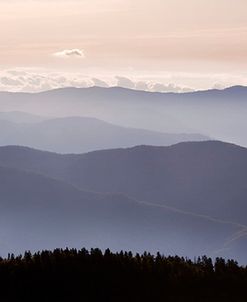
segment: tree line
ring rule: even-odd
[[[128,301],[171,301],[175,302],[186,301],[204,302],[239,301],[247,301],[247,267],[239,266],[236,261],[217,258],[213,261],[210,257],[203,256],[192,260],[182,257],[174,256],[164,256],[159,253],[152,255],[150,253],[136,254],[129,252],[122,252],[113,253],[108,249],[103,252],[99,249],[78,249],[56,249],[52,251],[43,251],[35,253],[27,252],[23,255],[15,256],[10,253],[6,259],[0,258],[0,301],[113,301],[117,302]]]

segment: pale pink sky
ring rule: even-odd
[[[0,69],[11,69],[19,67],[38,68],[53,70],[61,72],[81,72],[88,75],[98,75],[102,76],[123,75],[131,77],[158,78],[167,77],[167,75],[192,74],[201,76],[214,77],[218,74],[229,79],[233,77],[239,77],[242,85],[246,79],[247,57],[247,0],[48,0],[0,0],[0,35],[1,39],[0,52]]]

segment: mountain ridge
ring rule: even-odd
[[[168,253],[172,251],[182,251],[191,256],[190,249],[186,248],[184,241],[190,241],[193,236],[197,238],[197,244],[194,248],[198,252],[204,249],[203,241],[200,237],[205,227],[212,236],[206,248],[209,253],[222,246],[229,235],[234,235],[241,227],[228,224],[223,227],[221,223],[204,218],[176,212],[169,209],[159,209],[151,205],[146,205],[121,194],[100,194],[82,191],[66,183],[28,171],[0,166],[0,228],[4,233],[0,232],[1,256],[3,251],[19,253],[27,249],[34,250],[40,248],[50,248],[58,246],[78,246],[83,243],[85,247],[98,245],[103,248],[110,247],[116,250],[128,247],[134,251],[149,250],[154,251],[158,249]],[[168,237],[173,232],[176,238],[181,237],[179,243],[175,240]],[[192,231],[196,225],[199,232]],[[7,248],[3,249],[3,243]]]
[[[142,90],[127,88],[119,86],[103,87],[98,86],[86,87],[66,87],[56,88],[44,91],[38,92],[20,92],[4,91],[0,91],[0,94],[15,94],[13,95],[19,94],[26,95],[41,94],[45,94],[50,92],[67,91],[75,91],[86,90],[90,91],[97,90],[101,91],[106,90],[112,90],[127,91],[140,92],[144,92],[148,94],[167,95],[177,95],[177,94],[181,95],[185,95],[198,93],[211,92],[227,92],[231,91],[242,90],[246,91],[247,90],[247,86],[243,85],[234,85],[232,86],[226,87],[222,89],[211,88],[207,89],[201,89],[193,91],[183,92],[159,92]]]
[[[149,201],[156,203],[165,204],[177,208],[220,218],[228,219],[243,223],[247,220],[239,204],[244,208],[244,198],[247,187],[245,183],[247,167],[247,149],[233,144],[215,141],[208,141],[204,142],[193,142],[181,143],[167,147],[139,146],[131,148],[114,149],[97,151],[81,154],[58,155],[51,153],[34,152],[31,148],[27,154],[24,148],[22,158],[18,160],[18,152],[10,152],[16,148],[6,147],[0,148],[0,164],[16,166],[23,169],[27,168],[71,183],[79,187],[90,191],[123,193],[139,200]],[[234,207],[233,199],[239,206]],[[228,187],[230,182],[232,187]]]
[[[129,147],[140,144],[155,145],[168,145],[182,141],[205,140],[209,137],[199,134],[193,133],[189,134],[185,133],[166,133],[150,130],[126,127],[120,126],[91,117],[82,117],[76,116],[55,118],[51,119],[48,118],[43,120],[34,122],[29,115],[26,123],[15,122],[7,120],[1,120],[1,112],[0,115],[0,127],[3,131],[0,135],[0,145],[23,145],[39,149],[62,153],[82,153],[96,150],[123,147]],[[9,114],[11,120],[13,116]],[[22,114],[20,118],[24,118]],[[18,121],[18,116],[15,114]]]
[[[239,145],[247,146],[247,141],[244,129],[247,127],[246,123],[247,105],[247,87],[234,86],[223,90],[215,90],[201,91],[189,93],[159,93],[131,90],[124,88],[103,88],[99,87],[83,88],[62,88],[41,93],[17,94],[0,94],[0,105],[3,111],[17,110],[47,116],[89,116],[122,126],[163,132],[182,133],[201,133],[207,136],[235,143]]]

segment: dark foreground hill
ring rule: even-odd
[[[246,288],[247,284],[247,267],[241,267],[233,260],[226,261],[218,257],[215,262],[205,256],[192,261],[184,258],[174,257],[165,257],[159,254],[153,256],[147,253],[134,255],[130,252],[111,253],[109,249],[102,253],[100,249],[91,249],[90,252],[84,249],[78,251],[74,249],[56,250],[52,252],[44,251],[33,254],[26,252],[24,256],[15,257],[11,255],[6,259],[0,259],[0,280],[1,288],[0,295],[1,301],[15,302],[20,301],[114,301],[125,302],[159,301],[178,302],[182,301],[209,302],[244,302],[247,298]]]

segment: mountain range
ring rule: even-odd
[[[171,254],[181,254],[192,257],[206,253],[213,256],[222,255],[228,257],[234,257],[243,262],[246,261],[245,249],[246,245],[246,205],[247,149],[231,144],[215,141],[181,143],[167,147],[141,146],[132,148],[104,150],[74,155],[64,155],[36,150],[24,147],[10,146],[0,148],[0,156],[1,232],[0,236],[1,250],[18,251],[25,248],[36,249],[43,247],[67,246],[98,246],[103,248],[141,250],[158,251]]]
[[[139,129],[117,126],[94,118],[84,117],[69,117],[48,119],[44,117],[35,116],[21,112],[2,112],[0,115],[0,146],[9,145],[22,145],[45,150],[62,153],[82,153],[90,151],[113,148],[130,147],[143,144],[148,145],[165,146],[184,141],[199,141],[209,139],[208,137],[199,134],[167,133],[163,133],[155,131]]]
[[[221,256],[234,258],[246,264],[247,230],[246,202],[247,188],[247,142],[246,137],[247,87],[236,86],[222,90],[215,90],[187,93],[153,93],[120,88],[101,88],[97,87],[81,89],[67,88],[38,93],[0,93],[0,169],[0,255],[10,252],[20,253],[27,249],[33,250],[60,247],[97,247],[115,250],[149,251],[193,257],[197,255]],[[239,144],[226,143],[222,140]]]
[[[247,146],[247,142],[245,132],[246,127],[247,101],[247,88],[242,86],[235,86],[221,90],[213,90],[183,93],[156,93],[141,91],[137,91],[118,87],[112,88],[93,87],[89,88],[66,88],[38,93],[12,93],[4,92],[0,93],[0,107],[2,111],[14,111],[18,110],[35,114],[53,117],[78,116],[85,116],[94,117],[108,122],[126,127],[140,128],[168,133],[200,133],[220,140],[232,142],[243,146]]]

